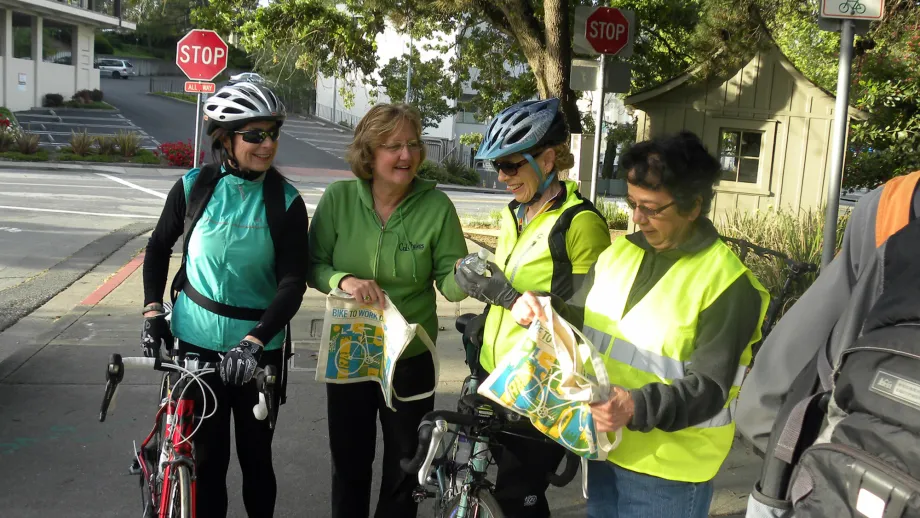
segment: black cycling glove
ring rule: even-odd
[[[162,343],[166,345],[167,349],[171,349],[173,338],[165,313],[150,317],[145,317],[142,330],[141,345],[145,357],[158,357],[160,348]]]
[[[222,360],[220,368],[220,374],[225,385],[232,385],[241,386],[249,382],[254,375],[263,347],[254,342],[244,339],[238,345],[225,354]]]
[[[458,286],[469,296],[486,303],[503,307],[510,310],[514,303],[521,295],[514,289],[501,270],[495,262],[487,262],[487,270],[490,275],[479,275],[470,268],[465,260],[458,266],[455,276]]]

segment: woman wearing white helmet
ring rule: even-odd
[[[470,296],[487,303],[486,312],[470,325],[482,332],[481,341],[470,328],[468,334],[474,343],[480,343],[480,379],[484,379],[528,332],[515,322],[509,311],[520,294],[528,290],[548,292],[567,300],[577,293],[589,268],[611,243],[607,223],[591,202],[581,197],[576,182],[560,179],[559,172],[573,167],[574,159],[568,147],[569,132],[557,98],[515,104],[498,114],[489,125],[475,158],[490,161],[498,173],[498,180],[506,184],[515,198],[501,214],[501,228],[495,253],[497,262],[488,264],[489,276],[476,274],[465,259],[457,269],[457,284]],[[500,437],[501,447],[494,450],[499,466],[495,495],[507,517],[548,517],[549,509],[545,495],[548,473],[555,470],[565,454],[564,448],[556,443],[541,442],[541,433],[531,426],[526,432],[538,441],[510,435]]]
[[[305,289],[308,260],[308,222],[305,204],[299,194],[272,165],[285,112],[282,102],[268,89],[250,82],[225,86],[203,103],[215,162],[190,171],[172,187],[156,227],[148,243],[144,265],[145,317],[142,345],[147,356],[157,356],[162,342],[169,348],[175,336],[180,355],[196,354],[202,362],[220,362],[219,372],[204,376],[217,401],[208,396],[207,407],[217,412],[203,421],[193,438],[196,464],[196,517],[226,517],[228,500],[226,478],[230,457],[230,415],[232,409],[238,455],[243,477],[242,499],[249,517],[271,517],[275,511],[276,485],[271,452],[272,430],[267,421],[255,420],[252,410],[258,399],[258,392],[251,380],[256,366],[274,365],[280,369],[283,361],[284,328],[299,309]],[[171,326],[163,317],[163,300],[172,248],[184,233],[182,266],[169,291],[174,303]],[[197,394],[196,409],[201,410],[202,394]]]

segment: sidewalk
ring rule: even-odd
[[[15,349],[0,365],[0,383],[6,396],[0,401],[0,486],[0,507],[6,516],[25,518],[44,516],[123,516],[132,513],[138,504],[136,479],[126,475],[132,441],[141,439],[148,433],[158,375],[134,369],[127,372],[115,406],[105,423],[98,424],[96,414],[103,390],[105,364],[110,354],[138,355],[143,282],[140,253],[147,236],[140,235],[51,301],[0,335],[0,349]],[[324,387],[313,380],[325,303],[324,295],[310,289],[293,323],[294,351],[287,404],[282,407],[274,445],[274,460],[279,482],[277,516],[327,516],[329,497],[329,460]],[[436,408],[454,407],[461,383],[468,371],[464,363],[460,337],[453,325],[458,314],[481,311],[481,303],[469,300],[451,304],[438,295],[439,334],[438,345],[441,369]],[[738,443],[715,480],[716,492],[712,507],[713,517],[743,512],[746,496],[761,461]],[[566,487],[549,489],[554,517],[584,516],[584,503],[578,478]],[[231,516],[244,516],[239,494],[240,476],[236,461],[232,459],[229,479]],[[378,462],[374,470],[378,480],[382,446],[378,444]],[[173,256],[170,277],[178,265],[178,256]],[[467,241],[471,252],[479,250],[477,244]],[[430,507],[422,504],[420,516]]]

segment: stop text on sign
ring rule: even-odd
[[[593,21],[588,24],[588,37],[593,39],[600,38],[611,40],[617,40],[626,36],[628,30],[628,26],[624,24],[599,21]]]
[[[179,61],[184,64],[189,63],[195,64],[200,63],[206,65],[217,65],[226,55],[225,49],[221,48],[204,47],[197,45],[182,45],[179,49]]]

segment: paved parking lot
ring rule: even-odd
[[[54,109],[48,109],[28,110],[14,113],[20,125],[24,130],[41,136],[41,144],[46,147],[61,147],[69,145],[73,131],[79,133],[85,129],[88,134],[96,136],[115,136],[118,131],[132,131],[138,133],[141,138],[141,146],[146,149],[154,150],[159,145],[158,141],[149,135],[141,128],[120,113],[114,113],[108,110],[79,110],[62,108]]]

